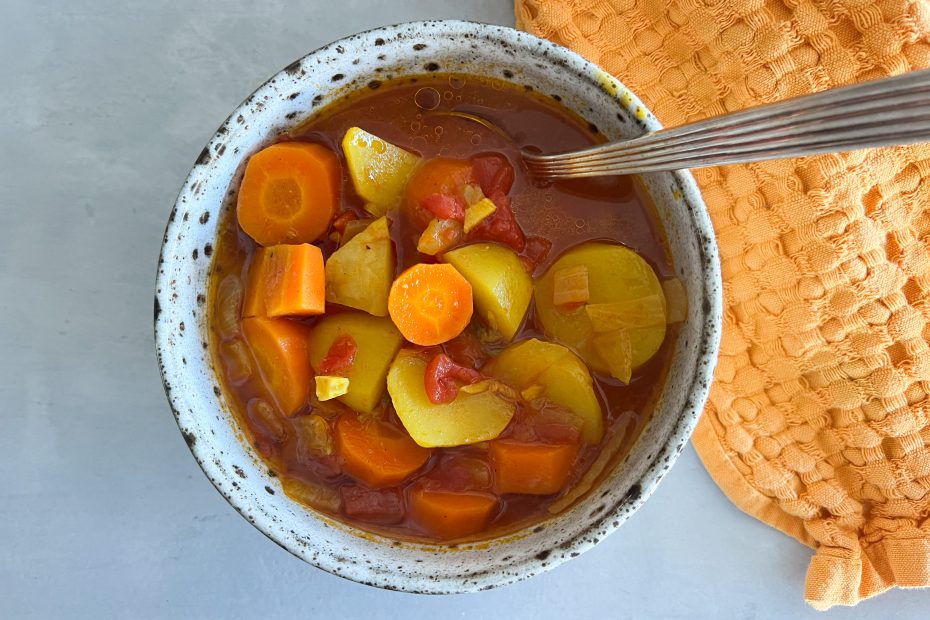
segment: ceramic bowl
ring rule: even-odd
[[[487,589],[529,577],[585,552],[615,530],[645,502],[679,455],[696,424],[706,398],[716,358],[721,324],[721,277],[712,226],[692,176],[687,172],[655,174],[643,178],[667,233],[675,267],[688,292],[689,311],[678,340],[670,372],[652,418],[628,454],[587,498],[562,514],[531,529],[488,541],[450,546],[401,542],[367,533],[318,514],[290,500],[251,447],[241,440],[216,374],[207,343],[206,294],[212,253],[222,215],[234,206],[234,192],[248,156],[272,142],[278,134],[303,121],[351,89],[370,88],[397,76],[438,72],[459,72],[497,77],[559,98],[610,138],[631,137],[661,126],[637,97],[601,69],[561,46],[512,29],[458,21],[429,21],[379,28],[334,42],[299,59],[264,83],[230,115],[198,156],[169,217],[158,266],[154,311],[156,348],[166,394],[182,434],[198,463],[217,489],[244,518],[289,552],[333,574],[382,588],[424,593],[450,593]]]

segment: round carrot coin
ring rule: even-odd
[[[244,231],[261,245],[313,243],[325,233],[334,214],[339,195],[340,173],[338,159],[334,153],[321,145],[301,142],[285,142],[272,145],[258,152],[249,159],[239,192],[237,211],[238,222]]]
[[[409,268],[396,279],[391,288],[388,301],[389,314],[404,338],[415,344],[427,346],[440,344],[459,336],[471,320],[473,310],[472,286],[451,264],[420,264]]]

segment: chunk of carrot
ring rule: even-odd
[[[325,305],[325,281],[323,256],[319,247],[309,244],[299,245],[278,245],[267,248],[265,254],[265,260],[268,264],[265,271],[265,304],[268,317],[289,316],[306,316],[323,314]]]
[[[482,530],[490,520],[497,507],[498,499],[493,494],[478,492],[453,492],[429,490],[421,486],[414,489],[411,494],[409,508],[411,515],[416,522],[433,535],[445,540],[460,538]]]
[[[309,333],[309,327],[288,319],[255,317],[242,320],[243,333],[255,359],[265,383],[280,407],[288,415],[292,415],[308,402],[313,374],[308,355],[307,344]]]
[[[578,443],[556,444],[543,444],[525,443],[507,439],[501,439],[490,442],[490,460],[495,476],[495,489],[501,494],[512,493],[542,495],[557,493],[565,486],[570,476],[579,448]]]
[[[361,420],[354,411],[345,411],[336,422],[336,438],[338,450],[344,462],[345,471],[374,488],[381,488],[398,484],[422,467],[430,457],[431,451],[416,444],[405,431],[373,419]]]
[[[259,247],[253,253],[249,267],[242,309],[242,318],[266,315],[265,302],[265,287],[267,263],[265,259],[265,248]]]
[[[240,227],[260,245],[312,243],[325,233],[337,207],[341,176],[338,160],[334,153],[321,145],[301,142],[285,142],[272,145],[258,152],[249,159],[238,195],[237,216]]]
[[[425,346],[437,345],[455,338],[466,328],[473,314],[472,286],[451,264],[428,264],[420,263],[408,269],[395,280],[390,290],[388,301],[388,311],[393,321],[403,336],[412,343]]]
[[[269,247],[256,249],[249,270],[242,317],[261,316],[273,317],[292,316],[309,316],[323,314],[325,309],[325,274],[322,252],[318,247],[310,244],[293,245],[282,244]]]
[[[434,158],[422,164],[407,183],[403,205],[403,209],[417,231],[423,231],[436,215],[424,206],[424,201],[435,200],[434,195],[444,196],[455,201],[459,200],[463,202],[462,193],[466,184],[470,182],[472,175],[472,165],[470,161],[445,158]]]

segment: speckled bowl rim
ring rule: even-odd
[[[238,491],[246,476],[237,466],[227,470],[216,456],[218,448],[209,437],[199,437],[189,429],[196,399],[205,399],[221,413],[228,417],[215,376],[208,382],[213,384],[212,394],[175,388],[190,373],[186,358],[176,352],[177,339],[185,333],[184,316],[174,306],[181,298],[180,309],[190,310],[190,320],[202,331],[204,355],[210,357],[205,337],[205,295],[170,279],[179,256],[172,253],[182,241],[190,210],[180,217],[187,201],[210,176],[212,159],[223,154],[230,129],[246,115],[254,116],[256,104],[261,111],[261,96],[279,79],[313,71],[314,62],[352,41],[363,39],[376,46],[393,37],[403,38],[413,31],[419,36],[434,30],[452,29],[485,37],[531,45],[541,61],[553,63],[608,89],[626,116],[635,120],[641,131],[656,131],[661,125],[638,98],[596,66],[566,48],[511,28],[456,20],[439,20],[384,26],[346,37],[313,51],[271,77],[231,113],[202,151],[189,173],[169,218],[159,258],[154,314],[156,353],[166,395],[179,427],[194,457],[216,488],[239,513],[278,545],[296,556],[332,574],[381,588],[431,594],[477,591],[505,585],[548,570],[588,550],[617,528],[646,501],[679,455],[697,423],[708,394],[719,345],[722,310],[722,287],[719,263],[712,225],[692,175],[685,170],[668,174],[672,181],[667,190],[684,202],[695,228],[704,281],[700,296],[688,298],[700,300],[698,335],[698,360],[687,398],[663,447],[646,457],[649,465],[615,505],[602,504],[585,517],[590,520],[583,533],[529,556],[515,557],[511,563],[482,570],[432,576],[402,571],[419,552],[430,561],[441,561],[450,548],[439,545],[401,543],[365,532],[315,514],[324,527],[348,531],[362,540],[390,546],[407,554],[395,575],[390,566],[374,566],[353,560],[351,548],[340,554],[321,548],[321,540],[295,542],[254,510],[261,507],[242,500]],[[506,545],[544,530],[542,525],[518,534],[450,549],[471,552],[490,546]],[[208,241],[201,254],[208,260],[212,249]],[[199,217],[202,226],[210,217],[210,210]],[[301,123],[288,114],[289,125]],[[311,110],[318,104],[318,97],[309,102]],[[266,483],[265,489],[270,495],[274,490]],[[224,206],[216,203],[213,213]]]

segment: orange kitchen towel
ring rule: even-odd
[[[930,201],[930,145],[920,145],[694,171],[717,232],[725,287],[724,329],[714,386],[693,442],[714,480],[738,507],[816,549],[807,573],[806,600],[818,609],[851,604],[894,587],[930,586]],[[926,0],[516,0],[517,26],[572,48],[611,72],[648,104],[661,122],[668,126],[841,85],[930,66],[930,2]]]

